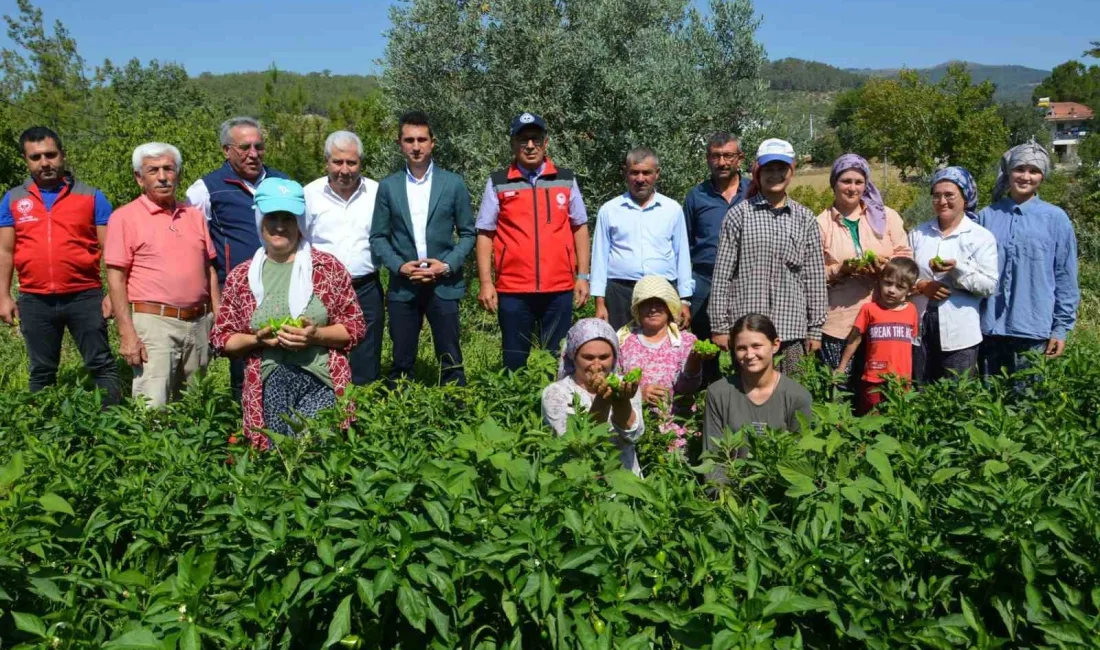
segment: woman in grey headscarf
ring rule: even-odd
[[[544,389],[542,395],[543,420],[559,435],[566,433],[568,416],[574,414],[574,396],[578,397],[581,405],[596,422],[609,422],[624,465],[636,474],[642,475],[633,444],[644,433],[641,396],[636,382],[623,384],[615,391],[606,383],[609,375],[620,370],[620,358],[618,338],[614,329],[605,321],[593,317],[576,322],[567,334],[566,344],[561,356],[557,380]]]
[[[985,300],[981,309],[982,344],[980,366],[984,375],[1000,374],[1003,369],[1011,373],[1025,366],[1024,352],[1039,351],[1052,358],[1063,354],[1067,334],[1074,327],[1080,295],[1077,274],[1077,244],[1073,225],[1064,210],[1041,199],[1038,195],[1039,188],[1052,169],[1049,155],[1041,145],[1032,141],[1010,149],[1002,158],[993,195],[993,203],[980,211],[976,220],[994,235],[998,248],[999,280],[994,294]]]

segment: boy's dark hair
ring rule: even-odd
[[[730,331],[731,344],[738,334],[744,331],[760,333],[766,336],[769,341],[774,341],[779,338],[774,324],[767,316],[757,313],[750,313],[740,318],[735,322]]]
[[[35,126],[27,129],[22,132],[19,138],[19,144],[20,154],[25,153],[25,144],[28,142],[40,142],[51,138],[56,144],[59,150],[64,154],[64,148],[61,140],[57,133],[45,126]]]
[[[417,110],[404,112],[399,118],[398,131],[398,139],[402,138],[403,129],[404,125],[424,126],[428,128],[429,137],[434,138],[434,136],[428,115],[425,112]]]
[[[891,278],[899,280],[905,283],[911,288],[916,284],[920,274],[919,267],[915,261],[909,258],[903,257],[895,257],[890,260],[883,269],[882,274],[882,278]]]

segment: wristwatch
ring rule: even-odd
[[[590,281],[590,274],[588,273],[577,273],[575,277],[578,280]]]

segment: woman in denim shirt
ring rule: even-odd
[[[978,213],[978,223],[993,233],[998,245],[999,281],[995,293],[984,301],[981,310],[982,342],[981,369],[985,376],[1000,374],[1003,369],[1012,373],[1026,366],[1022,354],[1034,350],[1055,358],[1063,353],[1068,332],[1073,328],[1080,297],[1077,264],[1077,244],[1073,225],[1064,210],[1041,199],[1038,195],[1040,185],[1051,169],[1049,155],[1043,147],[1033,141],[1010,149],[1002,158],[992,203]]]

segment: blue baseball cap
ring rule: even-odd
[[[776,138],[771,138],[762,142],[758,148],[756,156],[756,163],[761,166],[776,160],[784,162],[789,165],[793,165],[795,158],[795,152],[792,146],[789,142]]]
[[[514,136],[524,128],[530,126],[535,126],[545,133],[547,130],[546,121],[540,116],[529,112],[525,112],[513,118],[510,128],[510,136]]]
[[[292,180],[272,177],[264,180],[256,189],[254,197],[254,208],[261,214],[269,214],[275,212],[288,212],[298,217],[304,216],[306,206],[303,187],[298,183]]]

